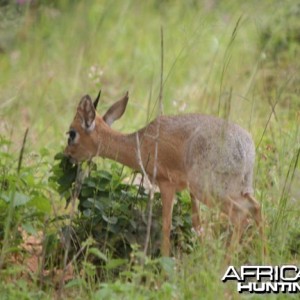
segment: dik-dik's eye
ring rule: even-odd
[[[74,143],[75,139],[77,135],[76,131],[73,129],[72,129],[66,133],[69,134],[68,142],[68,146],[69,145],[73,143]]]

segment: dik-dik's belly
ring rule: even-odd
[[[160,182],[168,182],[174,186],[177,192],[184,190],[187,186],[188,185],[187,176],[186,172],[177,169],[171,168],[162,167],[158,166],[157,173],[156,181],[159,183]]]

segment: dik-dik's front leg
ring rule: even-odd
[[[163,256],[169,256],[170,254],[170,235],[172,220],[172,215],[175,193],[175,188],[171,183],[167,182],[159,182],[158,184],[160,189],[162,201],[162,228],[163,232],[161,248],[161,252]]]

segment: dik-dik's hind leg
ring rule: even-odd
[[[264,239],[263,226],[262,218],[261,209],[260,205],[254,197],[248,193],[244,195],[243,194],[241,201],[235,203],[240,206],[239,207],[244,210],[246,221],[245,219],[246,224],[250,217],[252,217],[255,222],[257,226],[262,239]]]
[[[261,236],[264,243],[263,225],[262,222],[261,209],[259,203],[250,194],[246,194],[238,199],[234,199],[228,196],[225,200],[225,204],[223,208],[224,212],[228,215],[231,221],[234,226],[234,230],[231,239],[230,246],[233,246],[240,242],[242,236],[248,226],[250,218],[254,218],[253,219],[258,227]],[[264,253],[266,248],[263,245]]]
[[[252,216],[255,221],[257,226],[258,226],[260,233],[262,233],[263,229],[261,209],[260,205],[254,197],[247,193],[244,197],[246,197],[249,201],[250,205],[250,209],[249,209]]]
[[[260,205],[255,198],[251,195],[247,193],[245,196],[248,199],[252,206],[251,207],[250,211],[255,221],[259,231],[260,236],[262,241],[263,249],[263,253],[265,254],[267,253],[266,246],[265,241],[266,243],[264,229],[264,224],[262,216],[261,207]]]
[[[223,212],[226,213],[234,227],[235,236],[236,235],[239,239],[246,228],[248,223],[247,217],[249,214],[247,208],[244,208],[239,202],[232,198],[228,196],[227,198],[223,200],[224,202],[222,208]]]
[[[241,238],[248,224],[247,219],[248,214],[247,210],[242,207],[239,203],[230,197],[226,197],[222,202],[222,211],[227,215],[233,226],[232,234],[230,238],[227,242],[227,246],[225,258],[225,261],[227,265],[231,263],[232,255],[236,253],[237,248],[240,243]]]

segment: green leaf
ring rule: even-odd
[[[46,157],[50,155],[50,150],[49,152],[48,148],[44,147],[42,148],[41,148],[39,152],[42,157]]]
[[[87,177],[86,179],[85,177],[84,184],[85,184],[89,187],[94,188],[97,186],[94,180],[92,179],[94,178],[91,178]]]
[[[23,222],[22,227],[28,234],[32,235],[36,235],[37,231],[32,225],[33,224],[28,223],[24,223]]]
[[[82,200],[82,204],[81,202],[82,207],[87,208],[96,208],[99,212],[103,211],[103,206],[101,202],[100,204],[100,200],[92,198],[88,198],[87,200],[83,201]]]
[[[30,197],[26,195],[19,192],[16,192],[15,194],[14,201],[14,205],[15,207],[24,205],[29,202],[30,198]]]
[[[62,160],[66,158],[64,154],[62,153],[64,152],[60,152],[58,153],[54,156],[55,161],[56,160]]]
[[[2,194],[2,198],[5,202],[10,203],[13,199],[13,206],[16,207],[21,206],[25,204],[30,200],[29,196],[26,195],[19,192],[15,192],[14,194],[12,190],[11,192]]]
[[[160,259],[159,257],[159,262],[163,270],[171,277],[175,272],[175,260],[173,258],[169,257],[161,257]]]
[[[108,224],[112,224],[113,225],[117,223],[118,222],[118,218],[114,216],[110,217],[109,217],[104,214],[102,214],[102,216],[103,220],[107,222]]]
[[[83,187],[81,190],[80,194],[81,196],[82,197],[89,198],[87,197],[91,198],[92,198],[92,197],[94,194],[94,190],[92,189],[87,187]]]
[[[109,260],[105,266],[105,269],[109,270],[114,269],[116,268],[124,265],[127,264],[127,260],[123,259],[112,259],[110,260]]]
[[[82,212],[85,217],[91,217],[93,214],[92,210],[90,209],[86,209]]]
[[[98,172],[100,176],[101,177],[108,180],[109,181],[113,180],[112,179],[112,174],[107,171],[103,170],[102,170],[98,171]]]
[[[86,284],[86,281],[83,279],[77,278],[79,279],[74,279],[68,282],[65,286],[65,288],[71,288],[79,286],[80,288],[80,286],[84,286],[85,288]]]
[[[29,201],[28,205],[34,207],[38,210],[43,213],[50,213],[51,211],[51,206],[50,202],[47,198],[42,195],[38,195]]]
[[[90,254],[94,255],[98,258],[104,260],[106,262],[107,262],[107,258],[105,254],[100,251],[99,249],[95,248],[90,248],[88,252]]]
[[[90,276],[95,276],[96,272],[96,266],[91,263],[87,261],[84,261],[82,264],[84,268],[85,273]]]

